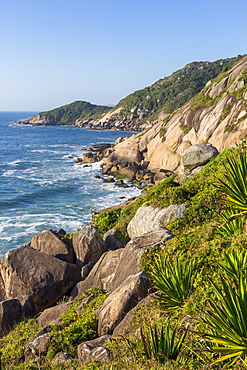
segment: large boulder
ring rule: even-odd
[[[101,237],[97,228],[97,226],[93,225],[87,225],[77,231],[73,236],[73,240],[72,241],[76,258],[76,265],[80,268],[88,264],[95,264],[103,253],[105,252],[105,244]]]
[[[125,248],[118,249],[114,251],[109,251],[103,254],[102,256],[92,269],[86,279],[76,284],[70,295],[74,298],[81,296],[88,288],[96,287],[100,284],[102,284],[104,290],[111,292],[115,289],[130,275],[137,274],[141,267],[140,262],[142,256],[146,249],[146,248],[159,246],[173,237],[172,233],[165,229],[161,228],[138,237],[134,238],[127,244]]]
[[[35,314],[35,307],[31,297],[24,296],[20,300],[16,299],[11,299],[0,302],[0,337],[2,337],[7,334],[7,333],[14,325],[18,323],[26,317],[30,316]]]
[[[185,211],[186,207],[184,204],[176,205],[171,205],[165,208],[160,208],[147,205],[143,204],[137,211],[135,215],[128,224],[127,231],[130,238],[138,237],[144,234],[157,229],[161,228],[163,224],[170,221],[175,218],[182,217]]]
[[[71,248],[67,245],[51,230],[45,230],[37,234],[31,239],[30,246],[35,249],[39,250],[47,254],[69,263],[73,263],[74,259],[74,254],[72,248]]]
[[[0,262],[1,289],[4,293],[6,299],[14,298],[25,295],[31,295],[36,305],[36,311],[39,312],[48,307],[51,306],[68,292],[80,279],[79,269],[76,265],[67,263],[56,258],[48,255],[29,246],[22,246],[6,253]]]
[[[115,272],[114,276],[108,281],[105,284],[108,290],[112,292],[130,275],[137,274],[141,267],[140,261],[143,254],[147,248],[151,248],[158,247],[162,245],[167,241],[173,237],[172,233],[166,229],[161,228],[158,229],[142,235],[142,236],[134,238],[127,244],[120,256]]]
[[[107,342],[111,337],[110,335],[104,335],[100,337],[83,343],[79,345],[77,349],[78,357],[81,363],[85,363],[91,361],[96,361],[101,363],[105,363],[109,361],[110,357],[109,355],[109,351],[105,348],[105,346]]]
[[[185,170],[189,170],[189,171],[197,167],[205,164],[215,157],[219,154],[218,150],[214,146],[203,144],[195,144],[197,145],[192,145],[190,148],[185,151],[182,157],[182,162]]]
[[[91,288],[96,287],[102,284],[103,289],[107,291],[109,289],[109,285],[111,281],[115,275],[116,269],[123,249],[117,249],[119,250],[105,252],[94,266],[85,280],[78,282],[72,291],[70,295],[74,298],[79,297],[87,290]]]
[[[100,336],[106,334],[112,334],[114,329],[121,321],[128,312],[134,307],[145,297],[147,296],[150,286],[150,282],[149,277],[145,272],[141,272],[135,275],[131,275],[108,296],[103,305],[96,313],[98,317],[98,333]]]

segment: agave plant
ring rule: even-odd
[[[214,363],[226,360],[231,358],[231,365],[240,358],[244,361],[247,357],[247,278],[245,270],[246,266],[246,252],[232,251],[229,255],[225,254],[225,262],[220,264],[226,275],[225,277],[221,276],[221,285],[218,286],[213,284],[214,290],[216,294],[217,300],[210,300],[211,310],[203,320],[211,330],[211,333],[204,334],[204,338],[211,343],[210,347],[211,351],[220,355],[220,356]]]
[[[153,358],[163,364],[168,360],[175,360],[178,358],[181,348],[186,336],[186,331],[181,335],[179,339],[176,340],[177,329],[172,330],[168,322],[165,329],[162,325],[160,332],[155,324],[154,327],[149,326],[149,332],[146,336],[141,329],[141,337],[145,356],[149,359]]]
[[[168,311],[173,311],[182,306],[189,295],[193,287],[194,275],[194,265],[191,261],[189,262],[181,262],[178,258],[174,261],[165,257],[159,253],[156,257],[151,267],[151,271],[149,273],[154,284],[161,292],[160,299],[161,302]]]

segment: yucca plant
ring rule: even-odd
[[[221,356],[213,363],[231,359],[231,365],[240,358],[245,361],[247,354],[247,276],[245,271],[246,267],[246,251],[233,251],[229,254],[225,254],[225,261],[220,264],[226,276],[221,276],[221,284],[217,286],[213,284],[214,289],[217,299],[210,300],[211,311],[209,311],[203,321],[211,329],[211,333],[204,334],[204,338],[214,345],[210,344],[211,351]]]
[[[237,213],[237,217],[235,212],[231,210],[224,210],[219,216],[219,218],[222,224],[221,225],[218,230],[221,235],[227,238],[231,238],[232,236],[243,232],[244,231],[245,217],[238,214]]]
[[[247,155],[245,151],[244,153],[240,153],[238,157],[229,159],[228,158],[225,177],[223,180],[219,179],[219,182],[216,186],[220,189],[223,194],[222,199],[223,203],[229,208],[232,213],[228,215],[228,220],[225,220],[221,227],[225,226],[226,224],[235,220],[240,217],[240,218],[244,218],[244,223],[246,222],[247,214]]]
[[[228,278],[233,279],[237,283],[239,278],[241,274],[245,274],[245,273],[247,266],[247,254],[245,250],[232,250],[231,252],[227,253],[224,254],[224,261],[219,263],[219,264],[221,268],[226,274]]]
[[[157,325],[151,326],[149,327],[149,331],[146,336],[141,329],[141,337],[145,356],[149,359],[154,359],[163,364],[168,360],[175,360],[178,358],[181,348],[186,336],[186,331],[181,335],[179,339],[176,339],[177,329],[172,330],[169,322],[164,329],[163,324],[160,330],[158,330]]]
[[[155,287],[159,289],[160,293],[160,301],[164,306],[167,310],[171,311],[175,310],[184,304],[191,291],[193,287],[194,275],[194,265],[191,261],[189,262],[182,262],[177,258],[174,260],[167,258],[160,254],[156,256],[150,268],[149,275],[150,273],[151,278],[154,283]]]

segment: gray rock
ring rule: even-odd
[[[165,208],[161,208],[150,206],[143,204],[137,211],[135,215],[128,224],[127,231],[130,238],[138,237],[144,234],[157,229],[161,228],[163,224],[170,221],[175,218],[182,217],[185,211],[186,207],[184,204],[178,205],[171,205]]]
[[[75,360],[75,357],[71,354],[63,352],[58,352],[52,360],[52,364],[65,365],[65,366],[71,363]]]
[[[96,313],[98,317],[98,333],[100,336],[106,334],[112,334],[114,329],[121,321],[128,312],[134,307],[145,297],[147,296],[150,285],[150,281],[148,276],[145,272],[141,272],[135,275],[131,275],[116,289],[109,295],[103,304],[102,308]]]
[[[210,145],[202,144],[198,144],[192,146],[184,152],[183,156],[182,157],[182,162],[185,169],[186,170],[191,170],[199,166],[201,166],[205,164],[209,161],[214,158],[219,154],[218,149]]]
[[[47,353],[49,344],[50,342],[50,335],[49,335],[51,328],[50,326],[46,326],[39,331],[26,346],[24,354],[25,358],[25,362],[27,362],[31,360],[40,359],[40,357],[45,355]]]
[[[79,359],[81,363],[85,363],[91,361],[96,361],[101,363],[105,363],[109,361],[110,357],[109,356],[109,351],[104,347],[106,343],[111,337],[110,335],[104,335],[100,337],[93,340],[88,341],[79,345],[77,350],[78,356]]]
[[[143,254],[146,250],[148,248],[158,247],[173,237],[172,233],[166,229],[160,228],[145,234],[139,237],[133,238],[126,246],[123,250],[121,254],[118,262],[116,268],[115,273],[110,280],[105,282],[106,289],[112,292],[127,278],[131,275],[137,274],[141,267],[140,262],[141,258]]]
[[[86,225],[75,233],[73,237],[73,241],[72,241],[76,257],[76,263],[79,268],[81,268],[85,265],[89,263],[96,263],[105,250],[105,244],[101,237],[97,228],[97,226],[93,225]]]
[[[69,263],[73,263],[74,259],[74,254],[72,249],[68,246],[61,240],[59,238],[52,230],[45,230],[40,233],[35,235],[32,239],[30,245],[33,248],[41,251],[47,254]]]
[[[35,303],[36,307],[36,314],[46,308],[51,306],[68,292],[80,279],[79,269],[76,265],[67,263],[56,258],[48,255],[29,246],[22,246],[6,253],[6,255],[0,260],[0,274],[2,286],[2,289],[5,293],[5,299],[10,299],[25,295],[30,295]]]

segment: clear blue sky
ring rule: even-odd
[[[0,0],[0,110],[48,110],[78,100],[85,100],[97,104],[115,104],[122,98],[132,92],[147,86],[181,68],[186,64],[193,61],[211,61],[247,53],[247,0],[76,0]]]

